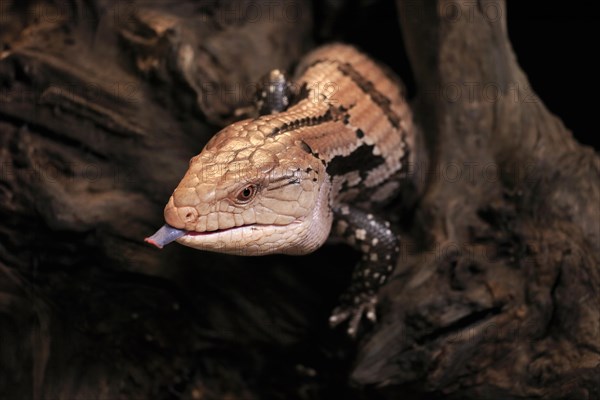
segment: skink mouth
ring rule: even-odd
[[[172,227],[171,225],[165,224],[156,232],[151,236],[144,239],[144,241],[158,248],[163,248],[164,246],[185,236],[208,236],[232,230],[253,226],[254,224],[243,225],[224,229],[219,229],[211,231],[205,231],[201,232],[193,231],[188,231]]]
[[[231,227],[230,228],[220,229],[209,231],[197,232],[199,231],[187,231],[186,234],[188,236],[203,236],[220,233],[232,230],[248,227],[256,225],[257,224],[246,224],[248,225],[243,225]]]

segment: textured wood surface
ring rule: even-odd
[[[0,396],[9,399],[159,398],[164,399],[297,399],[497,398],[600,399],[600,167],[597,153],[577,143],[558,118],[548,112],[517,65],[505,30],[506,5],[499,1],[462,2],[446,0],[427,2],[397,1],[399,21],[417,86],[414,106],[416,121],[423,135],[421,162],[414,167],[419,198],[391,204],[388,210],[403,230],[403,253],[394,277],[382,292],[380,322],[355,343],[327,327],[327,317],[348,282],[356,256],[343,246],[328,246],[306,257],[243,258],[199,252],[174,245],[158,252],[141,241],[162,224],[162,207],[192,157],[222,125],[233,119],[233,110],[248,103],[253,85],[269,68],[293,66],[313,45],[314,32],[333,38],[340,9],[296,1],[277,6],[267,2],[115,2],[83,0],[70,2],[0,1]],[[387,39],[391,51],[403,51],[398,38]],[[463,19],[455,17],[452,7],[461,7]]]

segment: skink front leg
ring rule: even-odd
[[[287,109],[291,102],[294,95],[292,85],[285,73],[281,70],[275,68],[262,78],[255,96],[255,101],[259,115],[273,114],[282,112]]]
[[[273,69],[260,79],[254,96],[254,100],[252,104],[246,107],[242,107],[235,110],[235,115],[239,118],[255,118],[262,115],[275,114],[285,111],[290,105],[295,94],[292,82],[291,82],[283,71],[279,69]]]
[[[389,222],[372,214],[347,205],[334,208],[335,220],[332,232],[334,237],[342,238],[346,242],[363,253],[362,259],[354,269],[351,286],[341,297],[340,304],[333,312],[330,318],[330,325],[335,326],[346,320],[350,320],[347,331],[352,338],[356,336],[363,313],[371,321],[376,322],[377,291],[387,280],[394,268],[399,252],[399,243],[397,235],[391,230]]]

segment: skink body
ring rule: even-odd
[[[415,140],[412,116],[399,80],[364,54],[349,45],[335,44],[319,48],[307,55],[297,68],[293,83],[296,92],[285,110],[234,123],[217,133],[191,162],[189,168],[165,207],[165,220],[170,227],[167,236],[182,244],[202,250],[244,255],[259,255],[277,253],[301,255],[317,250],[330,236],[342,238],[363,253],[363,258],[356,268],[352,285],[342,297],[341,304],[333,313],[330,321],[334,325],[349,318],[349,334],[355,335],[362,315],[375,320],[376,292],[392,271],[399,251],[397,238],[386,221],[376,213],[377,206],[395,195],[413,160]]]

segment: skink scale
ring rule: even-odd
[[[348,319],[348,333],[354,337],[363,315],[374,322],[377,292],[394,269],[399,252],[398,238],[386,220],[377,214],[377,207],[396,194],[413,160],[414,134],[412,116],[399,80],[361,52],[348,45],[333,44],[318,48],[306,56],[297,68],[292,85],[274,72],[270,74],[273,84],[265,86],[259,108],[269,113],[234,123],[217,133],[207,144],[200,154],[191,159],[189,168],[166,205],[164,215],[167,224],[146,241],[161,247],[171,241],[202,250],[243,255],[261,255],[277,253],[299,255],[309,253],[322,246],[329,237],[340,238],[364,254],[355,270],[351,286],[345,293],[330,319],[332,326]],[[287,88],[294,88],[287,98]]]

